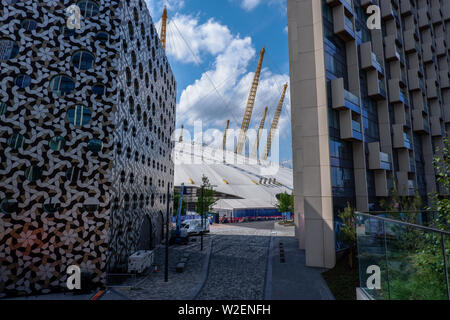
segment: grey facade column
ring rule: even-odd
[[[292,120],[294,187],[296,224],[300,247],[306,251],[306,265],[312,267],[333,268],[335,264],[335,243],[330,166],[328,115],[325,69],[324,60],[323,29],[321,1],[315,0],[287,0],[290,53],[290,61]]]

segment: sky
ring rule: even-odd
[[[183,124],[186,132],[193,133],[194,122],[199,120],[203,121],[204,143],[221,145],[226,122],[230,119],[230,127],[236,130],[240,128],[253,78],[258,62],[260,50],[265,46],[266,52],[250,128],[258,129],[266,104],[269,108],[265,129],[269,129],[285,83],[289,83],[289,63],[286,4],[285,0],[147,0],[147,4],[158,31],[161,27],[161,16],[165,4],[168,8],[167,47],[166,51],[177,82],[177,129]],[[290,112],[290,96],[288,90],[280,122],[280,161],[290,164],[292,158]]]

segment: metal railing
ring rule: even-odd
[[[450,232],[445,231],[430,227],[436,216],[437,212],[400,212],[396,213],[382,212],[368,214],[356,212],[357,228],[357,237],[360,283],[361,288],[374,299],[387,300],[450,300],[449,271],[448,261],[450,257]],[[379,281],[372,281],[379,275]]]

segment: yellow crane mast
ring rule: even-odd
[[[226,128],[224,133],[223,142],[223,148],[224,152],[226,150],[227,138],[227,134],[229,129],[230,121],[231,120],[227,120],[227,123]]]
[[[278,127],[279,122],[285,97],[288,86],[287,82],[284,86],[280,101],[279,102],[272,124],[271,128],[268,135],[268,138],[265,150],[263,154],[263,160],[267,160],[272,148],[272,139]]]
[[[181,131],[179,139],[179,143],[182,143],[183,141],[183,137],[184,125],[181,126]]]
[[[252,115],[255,102],[256,95],[259,83],[261,72],[262,65],[264,57],[265,52],[265,48],[264,46],[260,52],[260,55],[258,64],[257,69],[255,73],[246,108],[241,128],[239,136],[238,143],[236,147],[235,153],[241,154],[245,145],[246,137],[247,132],[249,127]]]
[[[268,110],[268,108],[266,105],[263,117],[260,124],[259,129],[257,133],[257,140],[252,153],[252,158],[257,158],[259,154],[260,142],[261,137],[265,124],[267,114]]]
[[[165,5],[162,17],[162,22],[160,36],[161,34],[161,40],[162,46],[165,51],[166,47],[166,41],[167,23],[168,16],[167,12],[167,8]]]

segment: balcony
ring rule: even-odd
[[[447,54],[447,46],[445,38],[442,36],[443,37],[436,38],[436,54],[438,57],[443,56]]]
[[[399,170],[402,172],[414,173],[415,171],[415,163],[414,159],[411,155],[409,150],[403,149],[404,150],[399,150],[398,154],[397,152],[398,158]]]
[[[409,176],[408,172],[398,171],[397,174],[398,186],[398,190],[401,196],[414,196],[415,194],[416,186],[414,180],[410,179]]]
[[[340,133],[341,139],[349,141],[362,141],[363,137],[362,136],[362,130],[360,122],[358,119],[359,115],[355,117],[351,110],[346,109],[339,112],[340,129]]]
[[[432,78],[433,79],[429,79],[426,81],[427,85],[427,95],[428,99],[436,99],[440,97],[440,93],[438,91],[439,89],[437,80]]]
[[[450,105],[443,105],[444,122],[446,123],[450,123]]]
[[[353,5],[352,0],[327,0],[327,4],[331,7],[335,7],[342,6],[349,12],[353,14]]]
[[[395,122],[396,124],[400,124],[404,126],[406,128],[411,128],[411,123],[410,116],[409,112],[406,111],[404,106],[400,104],[398,104],[394,106]]]
[[[401,10],[401,15],[405,16],[414,15],[416,16],[417,15],[417,11],[412,0],[401,0],[401,6],[400,4]]]
[[[380,2],[381,10],[381,16],[385,21],[394,19],[399,27],[400,25],[400,20],[397,13],[398,8],[399,4],[397,0],[383,0]]]
[[[384,68],[383,64],[380,59],[376,56],[376,54],[372,52],[372,49],[371,42],[366,42],[362,44],[361,44],[360,48],[361,58],[361,68],[364,70],[375,70],[379,72],[380,74],[384,75]]]
[[[393,147],[397,149],[402,149],[406,148],[407,149],[411,149],[411,141],[408,135],[404,130],[404,126],[401,124],[395,124],[392,126],[393,132]]]
[[[375,71],[368,71],[367,76],[368,96],[376,100],[382,100],[386,99],[386,91],[384,79],[380,79],[377,72]]]
[[[395,60],[402,61],[402,57],[400,49],[398,47],[396,40],[396,36],[394,35],[390,35],[385,37],[385,56],[386,60],[390,62]]]
[[[431,8],[431,22],[434,24],[443,22],[442,21],[442,16],[440,6],[434,5],[432,5]]]
[[[450,72],[446,70],[441,70],[443,71],[439,71],[440,80],[440,84],[441,88],[450,88]]]
[[[389,154],[381,152],[380,149],[380,143],[378,142],[373,142],[375,143],[370,143],[368,144],[369,154],[369,169],[372,170],[385,170],[389,171],[393,169],[392,168],[390,157]]]
[[[425,7],[418,10],[418,18],[419,24],[418,22],[419,28],[420,29],[424,29],[429,27],[430,25],[431,18],[430,14],[428,10],[428,6],[425,6]]]
[[[425,63],[434,62],[435,60],[434,56],[435,52],[435,49],[433,44],[431,43],[423,43],[422,47],[423,51],[423,60]]]
[[[408,95],[404,88],[401,88],[399,79],[390,79],[389,82],[389,98],[391,103],[402,103],[407,106],[409,106],[409,102]]]
[[[344,78],[339,78],[331,81],[332,97],[332,108],[338,110],[343,110],[347,109],[359,114],[361,113],[360,101],[359,97],[346,90],[344,87]]]
[[[416,69],[412,69],[408,70],[408,74],[409,90],[411,91],[415,91],[419,90],[424,93],[425,93],[425,87],[422,76],[421,77],[420,71],[417,67]]]
[[[431,129],[431,135],[434,136],[445,136],[445,130],[443,129],[443,125],[441,121],[441,117],[439,116],[432,116],[430,117]]]
[[[372,5],[377,5],[376,1],[374,0],[360,0],[361,7],[364,9],[368,9],[366,8]]]
[[[416,94],[413,99],[414,103],[414,110],[417,110],[421,112],[425,115],[427,115],[429,114],[429,110],[427,100],[424,95],[423,96],[422,94],[418,96]]]
[[[420,133],[423,134],[429,134],[430,131],[428,121],[421,110],[415,110],[417,109],[413,110],[413,128],[414,132]]]
[[[411,30],[406,30],[404,33],[404,44],[405,52],[409,54],[409,53],[413,53],[416,52],[421,53],[420,47],[418,42],[420,41],[419,36],[416,30],[417,29],[409,29]]]
[[[441,7],[443,21],[448,22],[446,21],[450,21],[450,4],[447,3],[442,6]]]
[[[338,36],[344,41],[350,41],[355,40],[355,30],[353,20],[353,16],[352,11],[347,10],[347,7],[343,5],[338,5],[333,8],[333,15],[334,33]],[[347,1],[342,0],[343,3]]]

